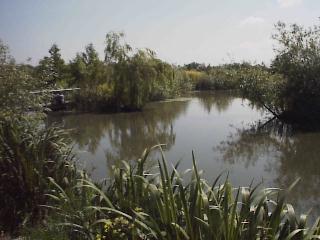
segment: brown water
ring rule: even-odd
[[[168,162],[174,163],[181,159],[180,170],[191,168],[191,151],[194,150],[199,168],[204,170],[204,175],[208,180],[212,180],[219,174],[224,171],[229,173],[229,177],[234,186],[248,186],[252,180],[256,183],[263,181],[263,185],[269,187],[287,187],[297,178],[301,178],[300,182],[294,189],[288,200],[295,205],[299,211],[308,211],[311,207],[313,211],[313,217],[320,214],[320,132],[308,132],[296,131],[289,126],[282,125],[274,121],[264,124],[270,116],[261,109],[254,107],[249,101],[244,100],[229,92],[204,92],[202,93],[195,93],[187,97],[168,101],[152,103],[146,106],[143,112],[110,114],[85,114],[49,116],[49,123],[56,123],[67,129],[72,129],[71,134],[75,144],[75,150],[81,161],[91,173],[94,179],[100,179],[106,177],[109,173],[113,164],[121,164],[121,160],[130,161],[139,157],[144,149],[160,143],[166,144],[165,151]],[[151,167],[155,162],[158,155],[154,152],[148,163]]]

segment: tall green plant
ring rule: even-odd
[[[5,118],[0,120],[0,203],[1,207],[0,212],[0,227],[4,230],[11,232],[15,232],[19,230],[22,225],[33,225],[45,218],[47,212],[42,210],[39,205],[47,203],[48,197],[44,194],[48,193],[50,186],[48,179],[50,177],[63,188],[74,184],[77,172],[74,167],[72,151],[63,137],[64,133],[58,129],[52,128],[45,129],[38,126],[38,121],[34,122],[29,119],[18,118]]]
[[[274,188],[266,188],[249,186],[245,187],[233,188],[227,178],[223,182],[220,175],[212,184],[201,178],[201,172],[198,168],[193,154],[193,168],[188,171],[192,178],[180,174],[177,169],[179,164],[169,167],[160,146],[161,158],[156,169],[148,169],[144,167],[151,149],[145,151],[135,165],[130,165],[124,161],[122,167],[114,167],[114,177],[108,185],[107,189],[88,180],[79,180],[75,191],[88,191],[96,197],[84,203],[78,211],[83,212],[81,216],[94,215],[93,219],[88,217],[86,225],[79,225],[76,215],[61,207],[61,197],[62,190],[57,189],[53,197],[56,201],[55,208],[59,208],[67,217],[65,222],[61,223],[69,231],[81,232],[85,239],[186,239],[194,240],[207,239],[317,239],[320,235],[320,224],[319,219],[311,226],[306,225],[306,215],[297,216],[292,206],[285,201],[286,193],[293,188],[296,182],[286,190]]]

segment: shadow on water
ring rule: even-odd
[[[230,164],[244,164],[247,168],[251,165],[255,165],[261,158],[273,158],[274,161],[265,161],[265,170],[271,173],[275,176],[272,183],[267,183],[266,185],[285,187],[290,186],[297,178],[301,179],[298,184],[288,196],[289,201],[300,208],[299,211],[306,212],[312,208],[313,212],[312,217],[315,218],[320,212],[320,194],[319,190],[320,178],[320,129],[314,126],[312,128],[304,126],[296,126],[284,124],[276,119],[273,119],[264,123],[257,123],[247,128],[239,129],[233,134],[229,136],[227,140],[222,142],[214,149],[221,153],[224,161]]]

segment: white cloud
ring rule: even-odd
[[[302,0],[277,0],[277,1],[280,6],[280,7],[285,8],[291,7],[299,5],[304,1]]]
[[[252,16],[250,16],[246,18],[240,22],[240,26],[256,25],[257,25],[261,24],[265,22],[265,19],[260,17]]]

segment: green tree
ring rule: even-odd
[[[110,104],[112,93],[112,85],[111,80],[112,68],[100,60],[97,52],[92,44],[88,44],[85,48],[85,51],[77,54],[75,58],[70,62],[70,69],[71,77],[69,82],[70,86],[80,87],[81,89],[76,96],[77,107],[81,109],[88,110],[97,110],[102,111],[110,107],[111,103]]]
[[[189,86],[185,80],[185,76],[171,65],[164,62],[157,58],[155,52],[149,49],[139,49],[135,52],[124,40],[124,34],[112,32],[106,35],[105,60],[106,64],[112,67],[113,97],[114,105],[119,109],[134,110],[141,109],[149,100],[157,100],[173,96],[185,89]]]
[[[183,71],[173,66],[158,59],[153,51],[149,49],[140,49],[133,51],[130,45],[125,42],[123,33],[110,32],[106,36],[105,56],[103,61],[100,60],[98,54],[92,44],[87,45],[83,53],[79,53],[69,64],[71,77],[69,82],[70,86],[76,86],[81,88],[76,100],[78,107],[88,110],[108,111],[113,110],[117,111],[124,110],[140,110],[148,101],[162,99],[174,96],[184,90],[190,88],[190,82],[184,81],[189,78]]]
[[[50,57],[47,56],[43,58],[43,59],[39,61],[38,72],[40,78],[44,81],[47,86],[51,87],[55,87],[59,84],[63,84],[63,81],[65,81],[66,75],[66,68],[65,63],[61,56],[60,49],[57,45],[58,44],[53,44],[49,50]]]
[[[287,83],[283,91],[284,100],[286,104],[286,111],[290,117],[298,118],[303,117],[316,118],[320,117],[320,25],[318,25],[308,28],[295,24],[287,25],[285,23],[279,22],[276,26],[276,34],[272,37],[280,44],[276,50],[277,54],[271,65],[273,71],[282,74],[287,79]]]
[[[106,46],[104,51],[105,53],[105,62],[108,63],[112,63],[116,62],[117,63],[125,61],[129,58],[129,54],[132,50],[131,46],[124,41],[124,33],[122,32],[116,33],[118,32],[110,32],[106,34],[106,41],[105,39]]]
[[[71,84],[75,86],[87,88],[97,88],[99,84],[103,84],[105,79],[105,67],[103,63],[99,58],[97,51],[94,48],[92,43],[85,46],[85,52],[79,53],[76,55],[75,59],[72,60],[70,64],[71,73],[73,78]]]
[[[294,24],[288,26],[284,23],[280,22],[275,26],[276,32],[272,37],[279,43],[275,50],[276,54],[276,58],[272,61],[271,68],[267,69],[263,66],[256,68],[245,68],[239,71],[241,86],[244,96],[263,105],[278,118],[286,121],[304,123],[317,122],[320,118],[320,26],[315,26],[308,28]]]
[[[43,96],[39,94],[32,94],[31,92],[37,89],[40,85],[39,81],[31,75],[29,70],[26,67],[15,64],[14,58],[10,56],[9,47],[0,40],[0,116],[8,116],[20,114],[24,113],[30,109],[42,109],[40,104]]]

